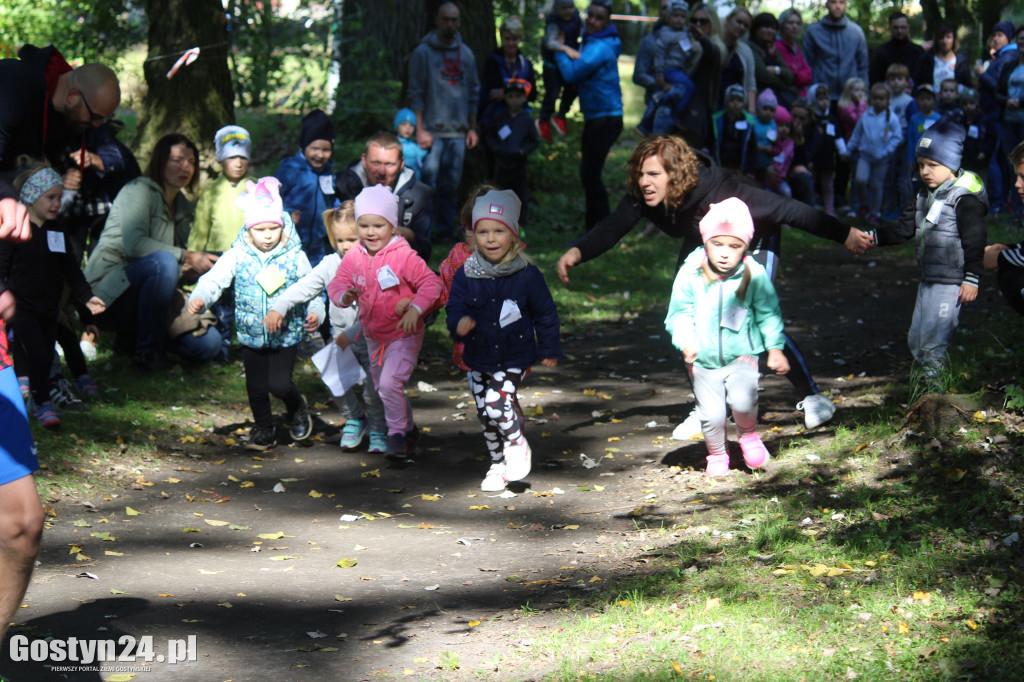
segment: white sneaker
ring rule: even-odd
[[[510,481],[518,481],[523,479],[530,473],[532,464],[532,451],[525,437],[521,437],[516,443],[512,444],[506,445],[504,449],[505,465],[505,478]]]
[[[695,408],[685,420],[674,429],[672,433],[672,439],[682,441],[695,440],[702,435],[701,421]]]
[[[481,484],[481,490],[485,492],[498,492],[504,490],[507,482],[506,473],[506,464],[502,461],[491,465],[484,479]]]
[[[798,410],[803,410],[805,413],[805,424],[806,428],[811,429],[815,428],[829,421],[835,413],[836,409],[835,405],[828,397],[823,394],[815,394],[808,396],[796,406]]]

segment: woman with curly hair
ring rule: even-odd
[[[567,284],[569,268],[593,259],[612,248],[644,217],[670,236],[683,240],[678,263],[702,243],[698,224],[711,205],[737,196],[749,207],[755,228],[749,254],[763,266],[773,280],[778,269],[781,240],[781,225],[785,224],[842,244],[855,255],[864,254],[872,245],[869,236],[860,230],[841,224],[837,219],[798,201],[757,188],[739,176],[716,166],[708,156],[693,150],[681,138],[664,135],[647,138],[636,147],[628,162],[627,172],[630,188],[613,213],[597,224],[559,258],[557,268],[560,279]],[[813,428],[830,420],[836,408],[816,385],[803,357],[787,335],[785,353],[792,370],[787,376],[805,398],[797,407],[804,410],[806,428]],[[700,432],[700,420],[693,414],[673,432],[673,437],[685,441]]]

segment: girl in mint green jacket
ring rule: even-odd
[[[770,279],[762,266],[745,254],[753,235],[753,222],[748,208],[740,199],[733,197],[712,206],[699,225],[705,246],[689,255],[675,278],[665,325],[674,345],[682,351],[692,377],[697,407],[708,452],[706,472],[708,476],[726,475],[730,469],[725,427],[728,407],[732,410],[745,463],[752,469],[764,466],[770,458],[756,431],[757,407],[758,356],[768,350],[767,366],[782,375],[789,371],[789,365],[784,354],[783,324],[777,296]]]

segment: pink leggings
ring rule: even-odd
[[[367,338],[367,348],[369,352],[372,377],[383,405],[389,434],[405,434],[413,428],[414,424],[411,406],[405,394],[404,388],[417,364],[419,353],[423,342],[424,332],[382,343]]]

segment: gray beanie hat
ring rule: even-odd
[[[924,132],[919,140],[915,150],[916,157],[932,160],[954,171],[958,171],[960,168],[963,145],[966,135],[964,128],[951,118],[944,116],[937,120]]]

